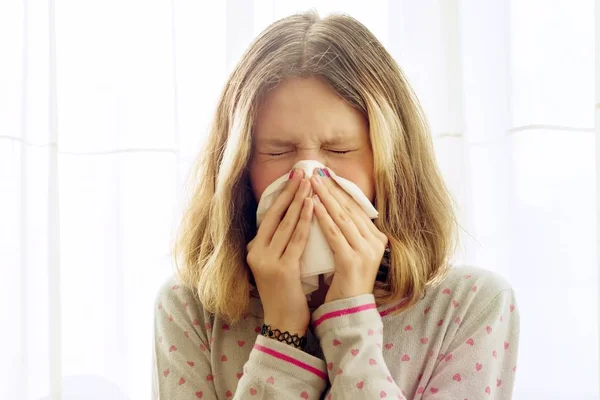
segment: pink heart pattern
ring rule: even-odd
[[[352,311],[354,320],[346,326],[351,329],[357,328],[351,336],[345,330],[336,328],[336,321],[346,321],[351,311],[328,306],[327,315],[318,315],[329,325],[316,335],[323,346],[322,336],[326,336],[324,374],[331,382],[343,374],[365,397],[407,399],[398,387],[422,396],[426,393],[447,398],[470,398],[474,395],[467,388],[479,387],[490,399],[494,387],[505,390],[512,385],[514,374],[505,374],[516,371],[514,348],[518,345],[518,337],[512,334],[515,317],[506,311],[514,312],[516,307],[512,298],[504,302],[509,307],[496,310],[490,309],[490,316],[473,325],[478,304],[485,303],[489,290],[479,291],[480,287],[489,288],[479,276],[472,280],[448,281],[441,292],[433,290],[426,294],[425,306],[409,308],[397,317],[391,312],[376,305],[383,322],[372,320],[361,325],[361,311]],[[252,359],[250,352],[262,351],[263,362],[283,365],[287,363],[294,368],[312,368],[313,373],[320,373],[317,365],[307,364],[307,359],[298,357],[297,350],[259,337],[263,320],[257,318],[254,313],[244,313],[244,318],[234,325],[216,317],[205,318],[193,297],[187,297],[177,305],[173,299],[186,294],[188,288],[180,287],[168,298],[162,298],[154,308],[157,318],[156,345],[160,368],[157,377],[165,388],[175,387],[188,398],[204,398],[214,396],[207,388],[214,388],[221,377],[235,375],[240,384],[239,389],[250,396],[263,396],[260,385],[268,384],[282,398],[296,398],[307,399],[312,396],[310,389],[300,387],[291,393],[284,381],[288,379],[277,366],[271,373],[260,378],[243,372],[252,370]],[[434,386],[430,386],[438,364],[436,360],[448,363],[449,370],[437,375]],[[233,398],[234,392],[224,388],[220,395],[225,398]],[[462,328],[466,334],[458,343],[452,341],[452,335],[463,334]],[[412,368],[409,373],[399,373],[401,366]],[[428,363],[436,363],[433,371],[423,368]],[[368,305],[354,304],[352,308],[357,310]],[[206,381],[196,379],[194,373],[206,377]],[[380,381],[370,379],[379,373]],[[488,376],[492,371],[499,371],[496,376]],[[444,343],[453,343],[450,347],[442,347]],[[220,385],[232,387],[224,380]],[[194,387],[200,381],[205,387]],[[332,399],[332,391],[325,398]]]

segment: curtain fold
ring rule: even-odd
[[[273,20],[314,6],[322,16],[334,11],[347,12],[362,21],[387,47],[404,70],[428,116],[438,161],[457,204],[462,244],[454,261],[500,272],[515,286],[522,314],[520,357],[514,399],[598,399],[599,348],[598,249],[600,219],[597,204],[600,104],[599,32],[600,0],[528,0],[324,1],[227,0],[222,2],[110,0],[101,3],[27,0],[0,2],[0,304],[4,305],[0,339],[4,347],[0,373],[0,399],[146,399],[150,394],[153,301],[157,288],[174,271],[169,252],[184,200],[183,188],[192,162],[202,147],[224,80],[252,39]]]

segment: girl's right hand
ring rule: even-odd
[[[304,335],[310,322],[310,314],[307,299],[302,289],[300,277],[300,258],[306,245],[314,208],[313,200],[310,196],[311,183],[305,178],[303,170],[295,170],[293,175],[265,215],[256,236],[247,246],[247,261],[254,277],[264,310],[264,323],[283,332],[288,331],[292,334]]]

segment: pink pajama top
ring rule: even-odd
[[[156,299],[153,382],[153,399],[385,399],[510,399],[516,373],[519,332],[519,315],[513,290],[508,282],[496,273],[476,268],[453,268],[439,285],[427,287],[425,296],[411,308],[398,314],[391,313],[400,304],[388,304],[377,308],[372,293],[322,304],[312,313],[311,326],[307,333],[307,347],[304,351],[260,335],[263,318],[262,306],[259,299],[252,298],[248,314],[237,324],[231,326],[218,316],[206,312],[192,291],[172,279],[161,288]]]

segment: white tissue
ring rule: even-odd
[[[333,253],[321,229],[317,218],[313,215],[308,240],[300,261],[302,287],[306,295],[318,289],[318,276],[323,273],[325,282],[329,286],[335,270]],[[378,213],[369,200],[358,186],[352,182],[336,175],[334,171],[328,168],[332,179],[336,181],[340,187],[350,194],[365,211],[371,219],[378,218]],[[259,227],[265,214],[279,194],[289,177],[289,173],[279,178],[266,188],[262,195],[257,208],[257,224]],[[315,168],[325,168],[323,164],[315,160],[303,160],[294,165],[293,169],[302,169],[307,178],[311,177]]]

